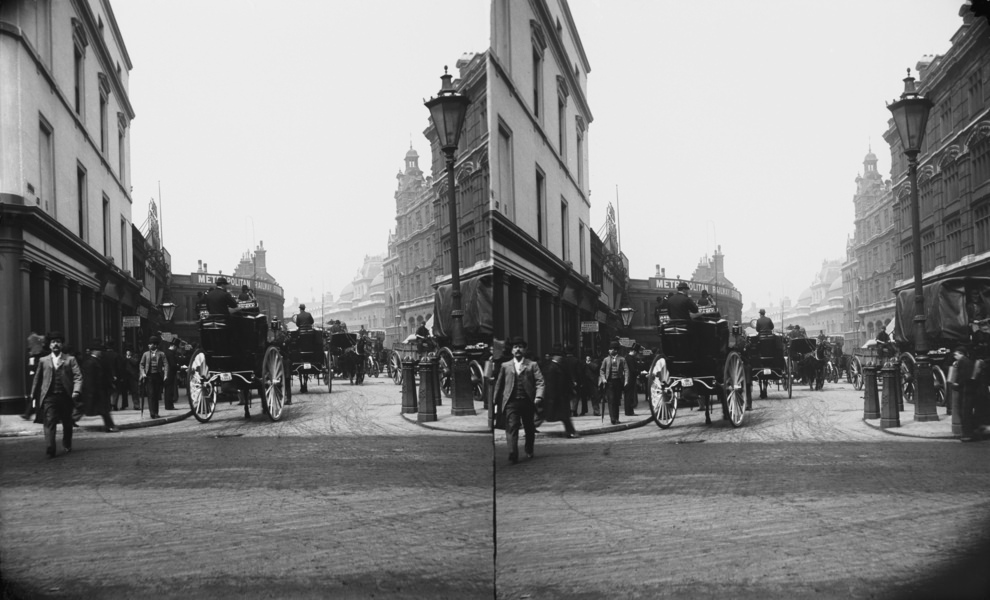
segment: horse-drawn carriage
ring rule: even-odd
[[[679,401],[689,391],[705,399],[705,411],[706,423],[710,424],[711,396],[715,396],[722,405],[723,418],[730,421],[735,428],[741,425],[746,412],[747,376],[744,358],[738,351],[729,349],[728,340],[729,334],[727,321],[711,321],[698,319],[689,321],[671,320],[660,326],[661,348],[654,358],[648,372],[648,393],[653,420],[662,429],[668,428],[674,421]]]
[[[830,345],[826,344],[819,344],[818,340],[809,338],[794,338],[788,340],[787,349],[787,361],[791,378],[791,383],[807,383],[811,390],[822,390],[825,379],[826,364],[829,360]]]
[[[952,362],[952,349],[957,346],[969,344],[973,333],[976,328],[975,321],[985,319],[990,315],[990,277],[954,277],[928,284],[923,287],[924,304],[926,315],[924,336],[929,350],[928,355],[931,362],[936,403],[943,406],[947,397],[946,374]],[[899,351],[898,360],[901,373],[901,382],[904,402],[913,403],[915,388],[916,351],[914,327],[915,295],[913,287],[899,291],[897,297],[893,339]]]
[[[750,336],[745,353],[750,375],[750,381],[754,380],[758,383],[761,399],[766,398],[770,384],[775,383],[780,390],[781,385],[790,398],[793,392],[791,369],[787,349],[787,344],[783,335],[770,332],[762,332],[754,336]]]
[[[493,299],[491,276],[485,275],[461,282],[462,307],[463,311],[462,324],[466,345],[464,349],[468,363],[474,400],[479,402],[484,400],[487,384],[486,373],[492,373]],[[440,390],[449,399],[452,394],[452,377],[454,361],[453,339],[452,294],[451,285],[440,285],[436,291],[434,298],[432,337],[424,341],[411,336],[404,342],[393,344],[389,357],[389,370],[395,383],[402,384],[402,362],[428,357],[437,358],[439,365]]]
[[[328,387],[328,392],[332,392],[332,366],[329,359],[329,355],[325,349],[325,336],[322,329],[311,327],[303,327],[289,332],[287,342],[292,374],[300,379],[300,393],[307,392],[310,379]]]
[[[238,393],[245,399],[245,411],[247,415],[252,390],[257,391],[261,399],[263,411],[274,422],[282,418],[284,405],[291,402],[290,374],[286,366],[288,359],[281,345],[276,342],[276,324],[269,326],[267,315],[257,313],[257,303],[253,302],[239,302],[242,312],[228,316],[202,313],[199,325],[200,345],[193,353],[189,362],[187,389],[188,399],[194,417],[201,422],[209,421],[214,413],[220,393]]]
[[[353,384],[361,384],[365,375],[364,364],[364,356],[358,353],[357,348],[359,339],[357,333],[343,332],[338,332],[330,335],[327,345],[328,360],[330,360],[332,367],[332,375],[347,379]]]

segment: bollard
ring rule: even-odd
[[[898,382],[899,368],[887,365],[880,370],[883,380],[883,390],[881,400],[881,429],[900,427],[899,411],[897,406]]]
[[[931,360],[926,356],[920,356],[916,358],[915,373],[915,402],[914,421],[919,422],[936,421],[940,420],[936,409],[934,379]]]
[[[435,385],[436,378],[435,373],[437,366],[435,359],[425,358],[419,362],[420,390],[419,388],[420,398],[418,417],[418,422],[430,422],[438,420],[436,406],[436,392],[439,391]]]
[[[432,371],[435,406],[442,406],[443,393],[441,383],[441,364],[439,359],[434,359],[434,367]]]
[[[947,406],[951,406],[951,433],[954,435],[963,435],[962,411],[963,409],[963,388],[958,384],[949,382],[948,387],[949,398],[946,403]],[[950,380],[955,379],[955,375],[950,375]]]
[[[865,366],[862,375],[864,383],[864,419],[876,419],[880,418],[880,406],[878,393],[877,376],[877,367],[873,366]]]
[[[401,363],[402,375],[402,414],[409,414],[418,412],[416,388],[416,362],[412,360],[408,360]]]
[[[880,409],[878,393],[877,374],[878,367],[871,365],[863,367],[862,374],[864,386],[864,419],[875,419],[880,418]]]

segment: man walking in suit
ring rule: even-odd
[[[81,413],[81,398],[83,379],[80,368],[75,358],[62,353],[64,338],[62,332],[55,331],[48,333],[49,346],[52,352],[39,360],[32,387],[31,397],[38,401],[39,409],[43,415],[47,458],[53,458],[57,454],[55,441],[57,425],[61,422],[63,430],[63,447],[67,453],[71,451],[74,422],[74,412]]]
[[[599,378],[599,387],[603,389],[608,405],[610,418],[612,425],[619,424],[619,406],[623,396],[623,392],[630,379],[630,373],[624,357],[618,355],[621,346],[618,341],[612,341],[609,350],[609,356],[602,361]]]
[[[518,431],[521,423],[525,432],[525,450],[527,457],[532,458],[534,454],[535,428],[534,419],[537,405],[542,403],[544,391],[544,379],[539,367],[535,362],[524,357],[528,345],[522,338],[517,336],[510,341],[513,359],[502,364],[497,379],[494,398],[500,403],[500,410],[505,416],[506,437],[510,452],[509,461],[514,464],[518,462]]]
[[[152,336],[149,341],[148,351],[144,353],[140,362],[140,385],[147,384],[147,394],[149,398],[149,413],[151,418],[155,419],[159,418],[159,403],[162,397],[163,384],[168,375],[168,363],[164,353],[157,349],[161,339],[157,336]]]

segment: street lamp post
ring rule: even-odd
[[[918,94],[913,77],[909,73],[904,80],[905,88],[899,100],[889,105],[904,153],[907,157],[911,204],[914,290],[914,350],[918,356],[915,369],[915,421],[937,421],[938,417],[935,405],[935,398],[931,364],[927,355],[928,347],[925,332],[925,311],[923,290],[919,195],[917,176],[918,159],[930,110],[933,105],[932,101]]]
[[[461,299],[457,210],[456,203],[454,170],[456,150],[470,100],[453,88],[452,78],[445,67],[441,89],[436,98],[432,98],[424,104],[430,111],[440,146],[445,156],[449,211],[451,274],[452,317],[451,333],[453,352],[453,363],[451,376],[452,414],[456,416],[475,415],[470,371],[465,350],[466,343],[463,326],[463,313]]]

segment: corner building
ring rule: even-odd
[[[498,340],[521,334],[534,354],[541,357],[555,342],[581,346],[581,321],[596,321],[600,289],[591,283],[589,163],[588,158],[589,127],[593,119],[586,95],[590,65],[566,0],[557,2],[494,0],[492,6],[491,45],[486,57],[487,157],[490,167],[494,334]]]
[[[28,388],[24,366],[26,339],[30,332],[64,331],[68,344],[80,349],[94,337],[120,347],[121,315],[134,313],[144,286],[133,275],[129,132],[135,114],[128,97],[128,79],[132,64],[108,0],[5,0],[0,7],[0,249],[0,359],[0,413],[20,412]]]

